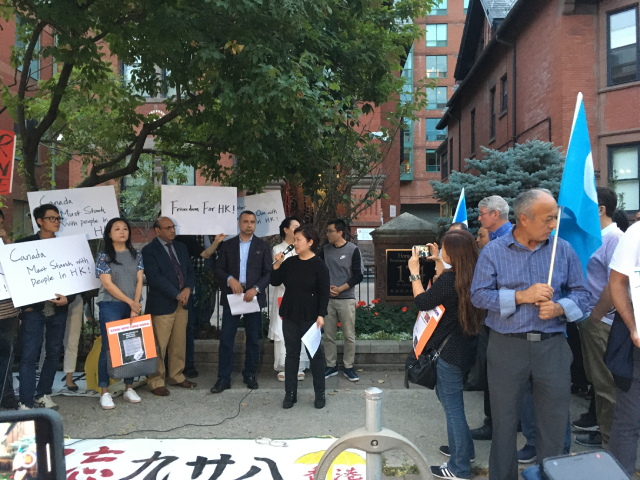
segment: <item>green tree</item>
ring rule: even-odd
[[[421,29],[410,21],[423,15],[433,0],[401,0],[394,2],[319,0],[255,0],[251,1],[199,0],[58,0],[51,2],[0,0],[0,12],[6,20],[16,16],[22,19],[17,33],[23,45],[12,54],[12,66],[16,69],[15,82],[3,81],[2,102],[5,111],[17,121],[21,141],[23,170],[29,190],[41,188],[34,172],[38,145],[52,143],[68,156],[79,155],[87,168],[86,177],[78,186],[92,186],[136,172],[142,154],[175,159],[201,169],[204,176],[258,191],[269,181],[292,177],[310,179],[322,174],[321,167],[308,161],[324,147],[326,138],[358,125],[361,114],[371,112],[370,103],[377,106],[401,91],[403,81],[396,76],[401,60]],[[161,96],[170,91],[166,116],[141,116],[135,109],[144,102],[141,95]],[[59,73],[49,80],[35,83],[29,80],[29,67],[35,56],[55,64]],[[114,91],[113,66],[106,55],[106,48],[129,68],[128,91]],[[94,101],[90,109],[105,112],[103,118],[80,115],[76,107],[81,95]],[[233,152],[239,161],[233,170],[225,170],[218,162],[221,153]],[[43,47],[38,42],[44,33],[56,39]],[[155,137],[154,147],[146,140]]]
[[[534,188],[547,188],[557,199],[560,189],[565,156],[551,143],[534,140],[522,144],[518,144],[504,152],[483,148],[485,155],[482,159],[466,159],[467,171],[472,173],[451,172],[447,182],[431,181],[435,198],[446,204],[453,213],[456,207],[461,190],[465,188],[465,195],[469,228],[476,229],[480,227],[478,219],[479,210],[477,206],[479,201],[490,195],[501,195],[510,205],[519,193]],[[438,224],[443,228],[451,223],[451,217],[438,218]]]

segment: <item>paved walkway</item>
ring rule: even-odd
[[[383,389],[383,426],[399,433],[413,442],[433,465],[442,463],[445,459],[438,451],[438,447],[447,443],[446,427],[443,410],[433,391],[416,387],[406,390],[403,385],[404,373],[399,371],[359,372],[361,381],[352,383],[341,374],[327,380],[327,407],[321,410],[313,409],[313,389],[310,375],[299,384],[298,402],[291,410],[283,410],[281,405],[284,394],[284,385],[276,379],[275,374],[258,376],[260,388],[252,392],[247,391],[239,373],[234,374],[232,389],[217,395],[210,394],[209,390],[215,381],[214,372],[202,371],[197,381],[199,386],[191,392],[171,386],[171,396],[162,398],[155,397],[146,386],[138,389],[143,401],[140,405],[125,404],[121,396],[115,399],[116,407],[113,411],[102,411],[95,398],[54,397],[64,421],[65,434],[73,438],[91,438],[120,435],[143,429],[151,431],[133,433],[125,438],[247,438],[267,437],[277,439],[323,436],[339,437],[365,424],[365,410],[364,390],[372,385]],[[481,425],[483,420],[483,398],[481,392],[466,392],[465,407],[469,424],[472,428]],[[475,443],[477,472],[487,468],[490,442],[480,441]],[[385,455],[386,465],[401,466],[410,464],[409,459],[401,452],[391,452]],[[589,405],[585,399],[573,396],[572,401],[572,418],[577,418]],[[218,424],[228,417],[235,417],[217,426],[199,427],[190,424]],[[585,450],[574,443],[571,451]],[[165,433],[159,431],[182,426],[188,425]],[[519,433],[519,446],[524,445],[524,438]]]

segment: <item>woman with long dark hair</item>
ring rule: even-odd
[[[294,235],[294,244],[297,255],[285,260],[283,252],[276,254],[270,281],[272,286],[276,287],[284,284],[285,290],[279,311],[282,321],[282,327],[286,349],[285,368],[285,397],[282,408],[291,408],[297,401],[297,373],[300,361],[301,339],[312,326],[322,329],[327,312],[330,293],[329,271],[325,264],[315,253],[319,245],[319,234],[317,228],[311,225],[296,228]],[[315,394],[315,408],[323,408],[326,402],[325,393],[325,378],[324,373],[326,364],[322,349],[318,348],[313,357],[305,347],[309,357]]]
[[[102,283],[98,296],[99,316],[102,344],[98,365],[98,378],[101,389],[100,406],[106,410],[114,408],[113,400],[108,390],[109,384],[109,378],[107,368],[107,353],[109,347],[106,324],[112,321],[135,317],[141,314],[142,307],[141,302],[144,269],[141,252],[137,251],[131,244],[131,231],[129,223],[123,218],[113,218],[107,224],[104,231],[104,250],[98,254],[96,265],[96,275]],[[132,387],[133,379],[127,378],[123,380],[126,386],[124,398],[131,403],[139,403],[141,399]]]
[[[415,305],[422,311],[430,310],[440,305],[444,306],[444,313],[432,335],[425,346],[423,351],[442,349],[437,362],[437,372],[436,393],[445,411],[449,445],[440,447],[440,452],[451,458],[440,466],[431,466],[431,473],[435,478],[454,479],[469,479],[471,474],[470,463],[475,456],[473,442],[464,412],[463,391],[464,376],[474,362],[476,355],[478,333],[486,312],[473,306],[470,299],[470,288],[478,256],[478,249],[474,238],[468,231],[454,230],[446,233],[442,240],[442,248],[439,256],[437,244],[429,244],[430,255],[429,259],[436,262],[436,276],[432,286],[426,293],[421,283],[419,258],[415,249],[409,262]],[[450,268],[445,270],[444,263],[450,264]]]

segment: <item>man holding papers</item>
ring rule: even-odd
[[[283,253],[276,254],[274,268],[271,276],[271,286],[285,285],[285,291],[279,311],[283,323],[282,327],[285,343],[286,354],[285,363],[285,397],[282,408],[291,408],[297,401],[297,373],[301,348],[301,340],[304,341],[310,361],[315,393],[315,407],[319,409],[325,407],[325,359],[320,345],[320,330],[324,324],[324,318],[327,314],[330,292],[330,279],[328,267],[314,252],[319,247],[319,235],[316,227],[309,225],[295,229],[294,245],[297,255],[289,258],[285,261]]]
[[[271,250],[267,243],[254,235],[256,224],[256,215],[250,211],[243,211],[238,222],[240,235],[222,243],[214,272],[220,283],[228,286],[222,288],[221,303],[223,310],[222,327],[219,350],[218,379],[210,393],[220,393],[230,388],[233,365],[233,347],[240,317],[243,312],[246,337],[245,366],[243,372],[244,383],[251,389],[257,389],[256,370],[259,351],[258,341],[261,322],[260,308],[265,308],[267,303],[266,290],[269,282],[272,265]],[[229,301],[231,295],[241,296],[242,300],[250,305],[257,296],[257,304],[247,310],[247,306],[239,313]],[[232,297],[232,303],[239,299]]]

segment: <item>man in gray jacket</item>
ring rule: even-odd
[[[325,318],[324,330],[325,336],[324,348],[327,365],[325,372],[325,378],[338,375],[337,360],[337,350],[335,341],[339,323],[344,336],[344,350],[343,354],[344,374],[350,381],[359,381],[353,365],[355,354],[355,315],[356,309],[355,286],[363,280],[363,265],[361,253],[356,245],[345,240],[346,223],[341,219],[335,219],[328,223],[326,232],[329,243],[320,251],[320,256],[325,262],[329,270],[331,287],[328,314]]]

